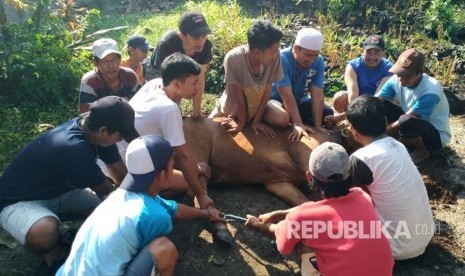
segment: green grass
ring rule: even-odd
[[[118,41],[122,54],[126,55],[125,41],[131,34],[140,34],[146,36],[151,45],[155,45],[164,32],[168,30],[176,30],[179,17],[185,9],[196,9],[205,14],[213,32],[209,37],[213,41],[215,59],[212,63],[208,75],[214,85],[207,86],[203,98],[202,111],[204,115],[208,115],[214,107],[223,83],[223,74],[221,70],[224,54],[232,48],[246,42],[246,32],[253,19],[245,13],[236,1],[219,1],[208,0],[200,1],[179,2],[179,6],[168,12],[152,13],[135,12],[127,14],[112,12],[101,13],[99,19],[90,21],[90,27],[84,32],[88,35],[100,30],[122,26],[129,26],[124,29],[113,31],[93,37],[92,40],[102,37],[110,37]],[[13,106],[0,103],[0,169],[1,174],[17,152],[28,142],[41,133],[77,115],[77,96],[74,101],[62,102],[53,108],[35,105],[27,105]],[[326,89],[326,96],[330,97],[344,86],[343,79],[345,64],[361,52],[360,44],[364,37],[341,29],[339,23],[325,15],[317,15],[314,19],[325,37],[325,43],[321,53],[326,57],[328,67],[337,66],[328,78],[329,84]],[[388,53],[393,62],[399,53],[409,47],[418,47],[426,53],[430,53],[437,47],[448,47],[448,42],[444,37],[434,40],[421,33],[408,34],[393,28],[385,35],[389,49]],[[454,79],[452,58],[445,58],[440,62],[430,57],[427,65],[430,72],[445,85],[451,84]],[[287,33],[294,20],[293,15],[283,15],[267,14],[266,18],[270,19]],[[192,108],[192,101],[182,101],[181,108],[183,114],[191,114]],[[370,33],[375,31],[368,28],[365,33]],[[290,37],[289,44],[295,39]]]
[[[15,155],[29,142],[42,133],[76,116],[77,116],[77,106],[71,102],[56,105],[52,108],[35,105],[25,104],[19,106],[5,105],[0,105],[0,130],[0,173],[1,175]]]

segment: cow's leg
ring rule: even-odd
[[[214,238],[222,244],[229,246],[233,245],[233,239],[227,227],[226,223],[216,222],[213,225],[213,234]],[[211,176],[211,172],[210,168],[207,163],[203,162],[198,162],[199,174],[199,181],[203,189],[206,190]],[[198,202],[193,203],[198,207]]]
[[[289,182],[274,182],[276,183],[266,184],[265,186],[268,191],[272,193],[281,198],[288,203],[293,206],[296,206],[308,201],[310,200],[293,184]]]

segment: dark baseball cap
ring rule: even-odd
[[[417,73],[424,68],[425,62],[425,57],[423,53],[414,48],[412,48],[404,51],[399,57],[396,62],[393,66],[389,71],[401,77],[406,76]]]
[[[139,135],[134,126],[134,120],[135,112],[128,102],[122,98],[115,96],[108,96],[97,100],[91,104],[89,112],[88,119],[91,122],[98,123],[111,129],[117,130],[128,143],[140,136]]]
[[[138,48],[145,51],[150,50],[152,50],[154,47],[149,44],[144,36],[138,35],[132,35],[134,36],[130,36],[127,40],[127,45],[134,48]]]
[[[179,29],[182,33],[191,35],[196,38],[208,34],[212,32],[208,25],[204,16],[196,11],[187,11],[182,14],[179,21]]]
[[[366,49],[366,50],[375,48],[380,50],[384,51],[385,47],[385,45],[383,37],[378,35],[371,35],[367,37],[363,43],[363,48]]]

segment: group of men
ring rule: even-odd
[[[201,99],[205,86],[205,75],[212,57],[212,44],[207,37],[211,30],[202,14],[191,10],[180,17],[179,30],[166,32],[154,49],[143,36],[132,36],[127,41],[129,58],[122,67],[122,57],[116,41],[106,38],[95,41],[92,48],[95,69],[85,74],[81,82],[79,101],[79,116],[38,137],[17,155],[0,179],[0,226],[31,250],[43,253],[47,266],[59,268],[57,275],[109,274],[122,275],[149,275],[154,268],[164,275],[172,275],[178,254],[174,244],[165,236],[171,232],[173,218],[202,218],[219,223],[226,222],[206,191],[210,172],[207,164],[197,162],[187,146],[182,127],[182,116],[178,105],[181,99],[193,99],[193,117],[201,117]],[[275,128],[292,126],[288,139],[297,141],[315,131],[330,132],[323,126],[347,119],[351,131],[362,147],[349,156],[341,146],[327,142],[315,148],[309,158],[308,181],[322,196],[323,200],[304,204],[295,208],[248,217],[247,226],[275,236],[278,248],[285,255],[297,249],[302,259],[302,275],[335,274],[392,274],[393,261],[416,257],[423,253],[434,232],[434,222],[423,181],[414,163],[420,162],[449,141],[448,104],[439,82],[425,73],[425,56],[415,48],[404,51],[393,66],[384,56],[385,44],[382,37],[370,34],[363,43],[361,56],[349,62],[345,74],[347,89],[334,95],[333,109],[324,103],[324,61],[320,52],[325,41],[321,32],[313,28],[300,29],[292,46],[281,50],[282,31],[269,21],[257,20],[247,31],[247,44],[232,49],[225,57],[225,90],[209,117],[222,117],[222,124],[229,133],[238,133],[248,124],[256,133],[273,139]],[[323,227],[337,229],[337,222],[364,222],[358,232],[369,231],[372,225],[381,225],[385,231],[367,241],[359,236],[332,237],[330,230],[315,236],[305,236],[305,232],[295,233],[295,225],[307,225],[309,221],[326,223]],[[72,214],[88,218],[80,229],[70,250],[59,241],[59,221]],[[166,199],[186,192],[194,196],[197,209]],[[105,163],[106,173],[95,162],[96,157]]]

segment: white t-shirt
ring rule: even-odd
[[[358,150],[351,155],[351,162],[353,170],[353,177],[355,184],[366,184],[380,218],[381,222],[390,225],[386,228],[394,259],[399,260],[416,257],[422,254],[434,234],[435,227],[426,189],[421,176],[411,159],[404,145],[391,137],[387,137],[375,141],[368,145]]]
[[[158,135],[168,141],[172,147],[180,146],[185,144],[185,139],[183,130],[182,117],[181,112],[178,105],[169,98],[161,87],[160,79],[153,79],[144,85],[129,102],[129,103],[135,111],[135,128],[141,136],[144,135],[153,134]]]

